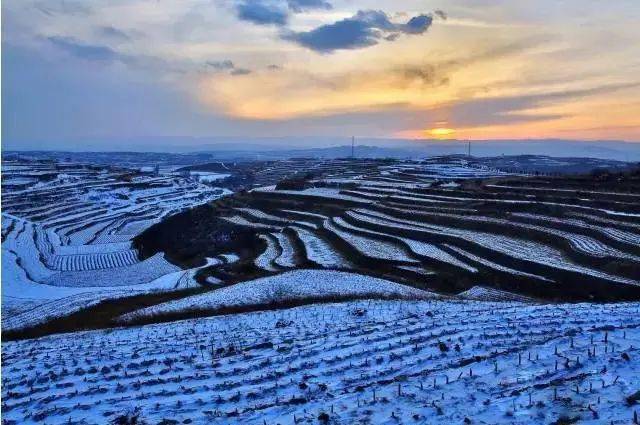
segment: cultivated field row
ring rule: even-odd
[[[578,420],[582,423],[632,423],[639,382],[640,311],[637,303],[610,305],[557,305],[535,306],[511,302],[433,301],[418,302],[400,301],[368,301],[300,307],[288,310],[209,318],[132,328],[61,335],[3,344],[2,409],[5,423],[105,423],[128,413],[155,424],[164,419],[199,423],[295,423],[333,420],[342,423],[464,423],[550,423],[560,420]]]

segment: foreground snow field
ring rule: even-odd
[[[640,387],[640,303],[614,304],[533,305],[511,302],[496,303],[469,301],[436,300],[428,301],[365,301],[300,307],[286,310],[216,317],[140,327],[49,336],[40,339],[2,343],[2,410],[4,423],[106,423],[129,411],[152,423],[232,423],[284,424],[330,422],[337,423],[485,423],[548,424],[563,418],[584,423],[630,424],[637,406],[632,396]]]

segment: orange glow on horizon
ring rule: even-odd
[[[437,127],[439,128],[434,128],[427,131],[427,133],[431,136],[438,138],[451,138],[455,135],[455,130],[450,128]]]

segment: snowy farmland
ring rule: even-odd
[[[258,424],[333,423],[472,423],[547,424],[551,423],[632,424],[640,386],[640,304],[634,303],[611,305],[531,305],[514,302],[434,301],[366,301],[298,307],[294,309],[209,318],[140,327],[57,335],[31,340],[3,343],[2,410],[6,424],[69,423],[103,424],[128,414],[150,423],[254,423]]]
[[[329,160],[299,159],[241,164],[222,163],[181,171],[142,165],[128,168],[67,162],[3,161],[2,197],[2,423],[163,424],[247,423],[266,424],[333,423],[628,424],[640,416],[640,188],[635,181],[608,184],[585,177],[531,176],[495,169],[480,161],[456,156],[421,160]]]
[[[257,162],[243,165],[216,163],[208,167],[214,171],[161,172],[155,167],[122,168],[78,163],[16,160],[3,162],[3,182],[15,182],[3,186],[2,254],[3,274],[3,306],[12,319],[3,321],[4,331],[35,326],[59,315],[55,310],[68,314],[113,298],[191,288],[218,287],[299,269],[319,269],[361,273],[397,282],[426,291],[455,296],[478,286],[532,299],[560,301],[633,300],[640,298],[640,199],[633,185],[610,186],[564,177],[534,177],[508,173],[458,156],[417,160],[292,160]],[[202,175],[214,175],[232,183],[240,168],[250,170],[258,187],[226,197],[229,191],[203,183]],[[190,222],[189,211],[205,208],[194,223]],[[178,223],[165,218],[185,215]],[[146,230],[156,223],[161,233]],[[159,233],[153,241],[149,233]]]
[[[211,204],[207,214],[236,228],[253,233],[264,242],[254,253],[244,253],[251,264],[251,277],[302,268],[316,268],[359,272],[378,276],[422,289],[453,295],[481,286],[541,300],[562,301],[590,301],[637,300],[640,296],[640,185],[636,182],[607,184],[592,181],[589,176],[529,176],[492,169],[479,161],[448,157],[414,161],[335,160],[301,165],[302,161],[282,161],[266,166],[262,175],[265,183],[273,181],[272,175],[291,175],[277,183],[258,187]],[[236,274],[228,281],[235,282],[243,279]],[[215,278],[225,281],[226,277],[212,272]]]
[[[390,298],[415,300],[437,298],[435,294],[376,278],[345,272],[318,270],[297,270],[265,278],[243,282],[221,289],[157,305],[129,313],[118,319],[121,323],[138,319],[164,315],[177,312],[214,310],[224,308],[287,302],[312,298],[319,301],[323,299],[360,297],[361,298]]]
[[[139,172],[129,169],[64,163],[5,161],[3,165],[3,181],[29,178],[29,184],[2,186],[2,280],[3,330],[13,330],[30,326],[89,307],[105,300],[152,292],[187,288],[196,284],[193,280],[180,279],[184,272],[178,267],[168,262],[161,253],[142,260],[130,242],[136,235],[165,217],[190,207],[216,199],[227,192],[182,177]]]

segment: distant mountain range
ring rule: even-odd
[[[360,139],[354,150],[355,157],[365,157],[420,158],[437,155],[466,154],[470,150],[472,156],[489,157],[504,155],[544,155],[556,157],[585,157],[635,162],[640,161],[640,143],[612,141],[596,142],[557,140],[521,140],[499,141],[491,140],[469,141],[450,140],[446,141],[393,139]],[[306,148],[298,147],[285,147],[279,144],[275,145],[254,144],[250,146],[222,144],[204,146],[193,151],[221,154],[232,154],[260,159],[278,159],[290,157],[304,157],[331,158],[351,156],[352,148],[346,144],[334,146]]]
[[[356,157],[422,158],[436,155],[467,154],[470,147],[471,156],[482,157],[491,157],[505,155],[545,155],[555,157],[585,157],[634,162],[640,162],[640,142],[602,141],[541,140],[479,140],[473,141],[449,140],[421,140],[358,138],[354,151]],[[77,144],[78,149],[62,149],[57,152],[103,152],[107,150],[113,152],[141,152],[160,155],[173,154],[189,156],[204,156],[210,159],[229,160],[265,160],[298,157],[333,158],[351,156],[352,148],[346,139],[306,138],[291,137],[291,138],[238,139],[196,138],[150,138],[128,141],[114,141],[110,144],[87,143]],[[16,149],[24,152],[28,149]],[[2,146],[6,149],[10,146]]]

